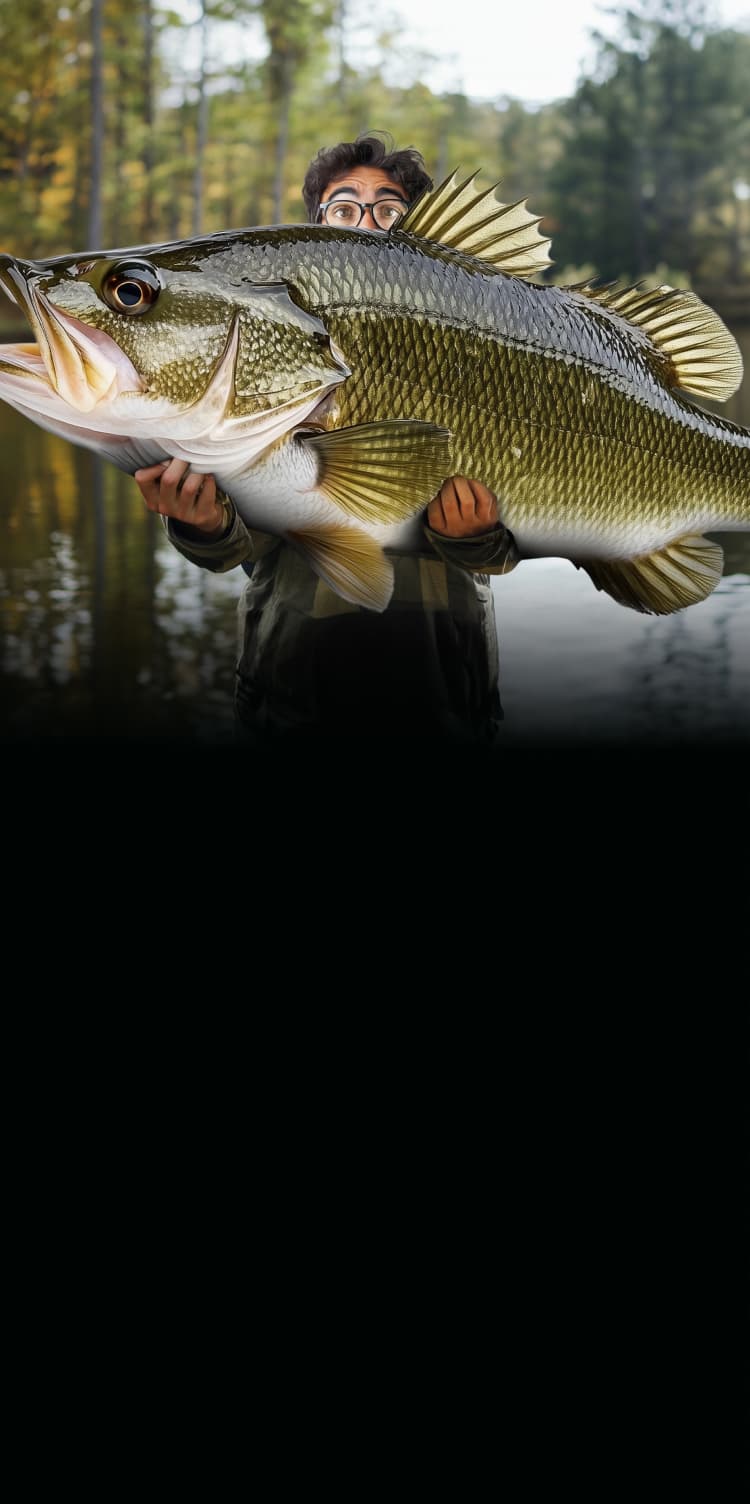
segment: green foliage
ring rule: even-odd
[[[524,197],[552,239],[556,281],[565,268],[585,267],[601,277],[650,275],[659,264],[672,268],[671,278],[701,283],[750,283],[750,207],[743,184],[750,184],[750,122],[746,105],[750,60],[750,34],[713,27],[698,0],[647,0],[623,12],[616,40],[600,38],[595,66],[571,99],[533,111],[514,98],[480,103],[459,93],[436,95],[421,82],[407,82],[399,37],[389,18],[374,46],[356,45],[357,0],[174,0],[108,0],[103,9],[102,243],[120,245],[191,235],[197,211],[205,232],[237,225],[302,220],[300,189],[306,167],[318,148],[372,129],[389,132],[397,145],[417,145],[437,181],[456,167],[499,183],[506,202]],[[19,254],[50,255],[85,246],[93,172],[91,4],[38,0],[32,8],[0,0],[0,209],[5,247]]]
[[[750,36],[743,32],[721,31],[705,22],[704,7],[689,0],[653,2],[625,13],[618,41],[601,40],[596,70],[564,107],[562,149],[551,178],[550,206],[555,222],[555,252],[564,260],[580,260],[583,249],[603,277],[644,275],[660,260],[683,269],[694,282],[728,275],[735,280],[750,275],[750,224],[744,234],[734,184],[750,181],[750,126],[747,109],[747,82],[750,77]]]

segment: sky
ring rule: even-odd
[[[620,35],[620,18],[626,7],[595,0],[375,0],[343,0],[346,15],[345,56],[352,67],[367,67],[379,32],[388,32],[397,39],[397,73],[393,82],[405,86],[419,78],[436,93],[461,92],[476,100],[511,96],[533,106],[573,95],[583,66],[591,64],[597,52],[590,35],[595,28],[610,36]],[[215,27],[214,59],[259,61],[267,51],[260,20],[251,25]],[[703,0],[708,14],[720,25],[750,30],[750,0]],[[197,27],[188,42],[180,39],[182,67],[188,72],[197,69]],[[194,21],[200,13],[197,0],[172,0],[172,6]]]
[[[589,32],[596,28],[611,36],[618,33],[618,20],[606,11],[615,8],[590,0],[480,0],[393,0],[378,10],[382,21],[386,15],[399,15],[403,24],[400,41],[403,50],[416,49],[439,55],[439,60],[419,68],[418,77],[436,92],[459,91],[477,99],[511,95],[526,102],[540,104],[575,92],[581,64],[591,60],[594,54]],[[719,24],[750,29],[750,0],[712,0],[711,10]]]

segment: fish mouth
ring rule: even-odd
[[[143,392],[146,385],[120,347],[104,332],[88,325],[52,304],[40,284],[45,271],[31,263],[22,263],[8,256],[0,256],[0,286],[25,315],[36,338],[35,342],[0,345],[0,365],[42,382],[75,411],[85,413],[125,392]]]

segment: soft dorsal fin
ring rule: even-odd
[[[599,288],[587,283],[570,289],[612,310],[643,330],[657,348],[670,358],[674,384],[691,393],[718,401],[726,401],[740,386],[743,373],[742,357],[736,342],[718,315],[689,290],[673,288],[666,284],[648,290],[641,284],[624,287],[612,283]]]
[[[526,209],[526,199],[507,206],[497,198],[494,185],[484,192],[477,192],[473,186],[478,173],[459,183],[457,170],[438,187],[422,195],[398,224],[398,229],[439,243],[479,258],[502,271],[529,278],[551,264],[547,249],[551,241],[539,234],[540,217],[534,217]]]

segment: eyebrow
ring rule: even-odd
[[[405,195],[402,190],[398,190],[385,186],[381,186],[375,190],[375,198],[382,196],[389,198],[397,197],[401,199],[405,199]],[[346,185],[341,185],[329,194],[329,201],[342,193],[356,193],[357,190],[354,184]]]

